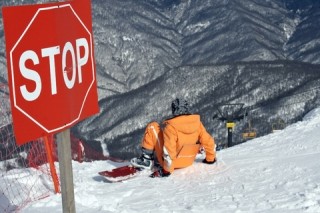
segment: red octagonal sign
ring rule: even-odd
[[[95,63],[93,52],[93,39],[90,0],[82,0],[63,3],[9,7],[3,8],[7,55],[11,102],[16,139],[19,144],[35,139],[47,134],[51,134],[60,131],[73,125],[82,119],[98,112],[97,92],[95,74]],[[23,23],[18,24],[18,20]]]

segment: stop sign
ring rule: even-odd
[[[91,13],[91,5],[90,0],[82,0],[63,3],[9,7],[3,8],[4,24],[6,42],[7,58],[14,129],[17,142],[21,144],[47,134],[51,134],[65,129],[85,118],[98,112],[98,105],[95,72],[95,63],[93,51],[93,41]],[[17,19],[22,23],[17,25]]]

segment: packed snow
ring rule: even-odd
[[[232,212],[320,212],[320,108],[312,111],[301,121],[289,126],[281,131],[226,149],[217,152],[218,163],[212,165],[202,164],[201,159],[205,157],[199,154],[193,165],[184,169],[177,170],[168,178],[150,178],[146,171],[131,179],[123,182],[111,183],[106,181],[98,172],[114,168],[125,163],[115,163],[108,161],[100,161],[79,163],[73,162],[74,187],[76,211],[85,213],[110,212]],[[48,197],[30,204],[22,209],[22,213],[62,212],[61,194],[53,194]],[[48,184],[45,180],[44,184]]]

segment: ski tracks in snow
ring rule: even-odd
[[[270,154],[257,153],[260,157],[250,153],[250,157],[246,156],[244,150],[249,149],[248,145],[239,148],[237,157],[229,156],[224,156],[224,152],[219,153],[220,161],[221,159],[229,170],[223,174],[219,174],[215,179],[223,180],[222,185],[227,185],[227,187],[220,187],[221,189],[226,191],[224,198],[227,198],[229,205],[233,205],[235,210],[254,212],[255,210],[264,211],[272,210],[282,212],[290,211],[299,212],[320,212],[320,180],[318,176],[313,174],[315,169],[319,171],[320,167],[319,161],[313,159],[320,159],[319,145],[315,145],[313,152],[305,153],[300,150],[303,144],[295,144],[280,152],[277,150],[270,150]],[[279,158],[279,152],[283,154]],[[300,188],[304,188],[303,192]],[[218,188],[221,185],[216,185]]]

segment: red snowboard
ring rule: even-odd
[[[133,177],[136,176],[137,172],[140,171],[139,169],[134,167],[130,165],[126,165],[128,166],[124,166],[113,169],[109,171],[109,170],[104,171],[97,173],[100,175],[104,176],[108,181],[113,182],[119,182]]]

